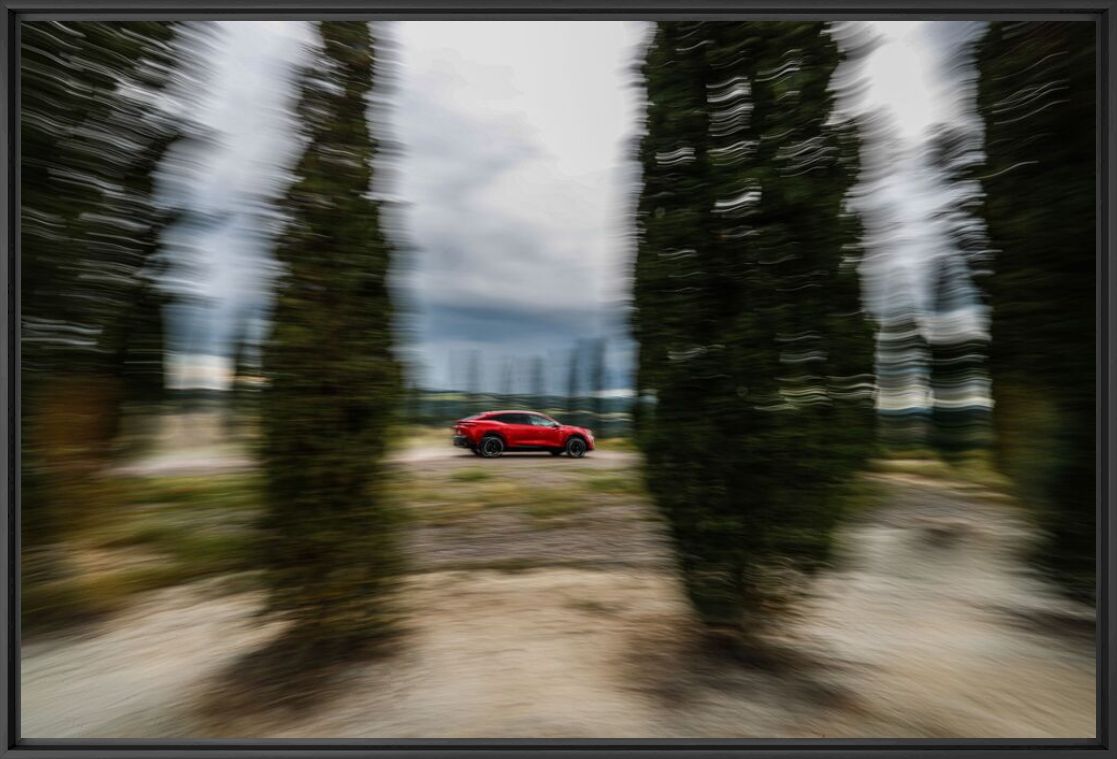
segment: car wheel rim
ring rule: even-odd
[[[502,447],[499,441],[494,439],[488,439],[483,446],[483,451],[484,455],[491,457],[499,455]]]
[[[570,452],[572,456],[578,457],[582,456],[585,449],[584,444],[579,441],[572,441],[570,445]]]

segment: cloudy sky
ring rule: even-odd
[[[386,193],[398,202],[390,222],[408,251],[396,278],[411,300],[404,338],[407,359],[421,368],[422,383],[432,388],[460,383],[469,351],[481,351],[485,385],[494,389],[505,361],[544,358],[551,390],[560,389],[570,349],[581,339],[609,338],[609,385],[622,389],[630,383],[631,350],[624,328],[635,177],[631,156],[640,123],[641,95],[633,72],[650,29],[644,22],[419,22],[381,24],[377,32],[390,43],[391,83],[383,94],[390,106],[386,129],[398,148]],[[211,134],[206,148],[169,162],[162,184],[170,197],[184,198],[192,214],[170,234],[169,252],[178,263],[171,289],[190,297],[171,315],[178,384],[218,384],[238,314],[252,314],[254,334],[264,334],[272,268],[261,199],[281,189],[298,148],[286,111],[293,95],[292,74],[313,37],[301,22],[223,22],[211,44],[209,69],[188,85],[192,114]],[[902,151],[915,157],[933,124],[969,119],[952,52],[979,26],[941,22],[884,22],[868,26],[882,40],[865,67],[867,88],[847,107],[878,113]],[[919,263],[942,241],[926,222],[935,211],[927,188],[905,186],[896,172],[892,182],[869,190],[866,208],[901,225],[902,234],[878,245],[899,251],[887,259],[919,279]]]
[[[449,384],[469,349],[482,350],[485,384],[496,389],[498,370],[506,359],[544,358],[553,389],[565,375],[565,357],[578,339],[623,336],[624,265],[629,255],[628,210],[632,185],[629,155],[641,107],[631,71],[647,30],[643,24],[627,22],[412,22],[393,24],[390,32],[398,47],[397,95],[391,108],[393,132],[403,147],[397,191],[406,204],[404,232],[416,249],[409,283],[416,296],[414,344],[430,383]],[[629,362],[615,349],[610,363],[616,370]],[[628,381],[614,370],[614,383]]]

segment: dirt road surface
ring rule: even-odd
[[[217,593],[210,584],[164,590],[83,637],[26,644],[23,651],[23,736],[40,738],[277,737],[509,738],[710,737],[1088,737],[1094,735],[1094,661],[1090,611],[1060,602],[1047,586],[1023,570],[1020,554],[1030,534],[1011,504],[940,481],[890,475],[878,477],[884,505],[845,527],[839,564],[822,578],[783,642],[800,662],[775,669],[728,663],[698,646],[695,625],[672,565],[662,526],[642,496],[612,493],[583,509],[533,515],[509,507],[476,509],[416,527],[410,539],[415,566],[403,597],[411,612],[405,640],[394,654],[350,667],[309,707],[262,701],[239,711],[216,709],[236,687],[222,677],[232,662],[263,644],[282,629],[252,617],[262,600],[257,593]],[[453,450],[419,448],[396,460],[412,479],[433,487],[468,487],[461,473],[480,466],[489,488],[523,489],[525,503],[579,478],[631,470],[640,461],[633,454],[600,452],[579,461],[519,455],[486,462]]]

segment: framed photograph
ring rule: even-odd
[[[1051,756],[1113,756],[1113,300],[1114,0],[786,2],[548,1],[243,0],[3,0],[4,352],[3,693],[0,757],[442,757],[484,754],[611,757],[992,756],[1028,750]]]

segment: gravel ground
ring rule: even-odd
[[[884,504],[845,528],[839,565],[819,579],[815,593],[779,643],[797,654],[793,662],[770,668],[728,663],[698,646],[695,624],[675,576],[660,524],[640,496],[613,493],[541,523],[510,506],[472,511],[463,522],[419,525],[409,538],[418,570],[405,583],[408,633],[393,654],[347,668],[309,705],[291,706],[249,697],[252,708],[218,709],[235,688],[223,676],[232,663],[278,634],[282,627],[252,617],[261,600],[255,593],[220,594],[212,584],[164,590],[85,636],[30,644],[23,647],[23,736],[43,738],[88,737],[394,737],[567,737],[1089,737],[1094,732],[1094,665],[1090,611],[1059,601],[1045,584],[1023,570],[1019,555],[1031,535],[1010,503],[934,480],[889,475],[880,477]],[[486,479],[523,488],[525,499],[592,471],[625,470],[639,461],[629,453],[576,461],[513,457],[485,463],[453,452],[417,456],[404,464],[415,481],[430,484],[472,466],[488,467]]]

